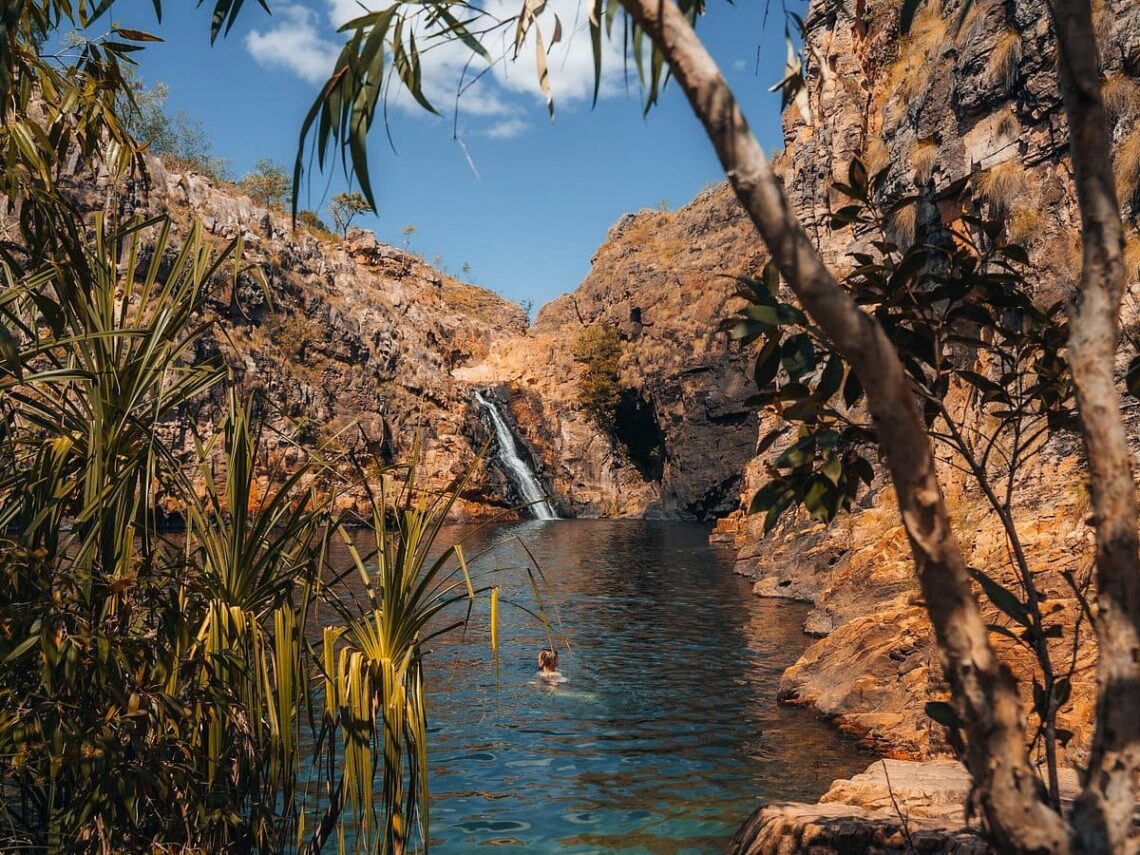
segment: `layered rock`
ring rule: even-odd
[[[639,516],[711,519],[736,506],[741,474],[755,447],[756,416],[744,403],[752,390],[747,356],[732,348],[716,326],[734,310],[735,275],[755,272],[764,256],[754,229],[725,186],[707,190],[678,212],[648,211],[625,216],[612,229],[595,256],[589,274],[577,290],[545,305],[525,337],[499,340],[485,361],[457,371],[456,376],[471,383],[504,386],[523,436],[542,460],[544,471],[566,508],[579,516]],[[579,403],[579,384],[586,367],[574,358],[574,343],[584,330],[599,326],[616,329],[622,340],[620,381],[623,391],[614,431],[601,430]]]
[[[159,161],[152,161],[149,192],[124,197],[142,213],[171,215],[176,234],[184,234],[195,219],[217,246],[240,237],[244,272],[215,292],[206,313],[214,328],[198,348],[200,357],[220,350],[245,393],[261,392],[264,399],[266,453],[260,491],[317,451],[326,459],[351,449],[384,463],[410,462],[418,452],[418,480],[430,489],[443,489],[473,466],[485,436],[466,385],[454,379],[453,370],[485,357],[498,340],[523,334],[528,324],[523,310],[489,291],[447,276],[411,254],[377,242],[371,233],[353,229],[344,241],[326,233],[293,228],[287,215],[256,204],[229,185],[217,185],[199,174],[167,171]],[[499,475],[481,467],[457,509],[467,516],[499,511],[511,501]],[[217,423],[224,403],[219,393],[201,403],[196,412],[166,427],[178,447],[191,448],[190,424],[207,435]],[[361,505],[363,494],[349,490],[340,499],[345,507]],[[122,188],[108,188],[113,198]]]
[[[992,850],[966,812],[971,790],[969,773],[956,761],[911,762],[887,760],[875,764],[853,778],[836,780],[818,804],[776,803],[761,806],[735,836],[727,850],[734,855],[783,855],[794,852],[810,852],[816,855],[838,855],[842,853],[956,853],[960,855],[984,855]],[[1077,776],[1070,770],[1063,770],[1060,780],[1063,801],[1069,803],[1079,790]]]

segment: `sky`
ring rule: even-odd
[[[451,273],[494,290],[509,299],[540,305],[578,285],[609,228],[623,213],[666,204],[675,209],[724,176],[711,147],[678,87],[671,83],[646,117],[635,71],[626,81],[620,44],[606,46],[601,97],[592,110],[593,71],[588,31],[578,0],[548,0],[563,26],[562,42],[550,48],[548,63],[556,113],[551,121],[536,80],[533,48],[525,47],[517,63],[498,63],[456,102],[455,93],[467,54],[459,43],[423,50],[427,35],[420,38],[425,93],[443,115],[431,116],[405,96],[389,105],[391,144],[377,120],[368,147],[379,212],[353,223],[374,231],[382,241],[409,246],[428,260],[438,259]],[[302,119],[333,64],[341,43],[335,27],[363,11],[357,0],[270,1],[271,15],[249,0],[229,36],[209,45],[209,6],[166,2],[162,24],[156,23],[150,0],[117,0],[110,17],[117,25],[152,32],[165,40],[136,55],[143,82],[169,87],[168,112],[182,110],[200,122],[217,155],[228,158],[232,175],[240,177],[265,157],[292,168]],[[765,150],[782,148],[778,97],[767,90],[782,77],[786,54],[781,7],[773,3],[765,28],[765,0],[713,0],[697,30],[729,80]],[[331,195],[349,188],[341,170],[312,175],[302,207],[321,209]],[[522,0],[479,0],[488,11],[513,15]],[[493,55],[502,54],[502,43],[487,43]]]

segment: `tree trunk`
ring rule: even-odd
[[[967,759],[995,843],[1005,851],[1066,853],[1071,845],[1065,821],[1045,803],[1043,788],[1028,762],[1022,707],[1011,672],[995,657],[961,554],[950,527],[926,430],[897,352],[879,325],[857,307],[832,276],[788,206],[785,195],[717,67],[673,0],[622,0],[627,11],[656,44],[708,133],[738,198],[759,231],[789,287],[851,365],[862,383],[897,495],[921,585],[951,687],[954,706],[968,738]]]
[[[1140,790],[1140,556],[1138,552],[1136,490],[1114,374],[1115,351],[1119,333],[1119,313],[1125,280],[1122,227],[1115,189],[1110,138],[1102,99],[1098,57],[1089,0],[1053,0],[1050,6],[1058,44],[1058,76],[1070,127],[1071,151],[1082,224],[1083,256],[1080,284],[1070,303],[1069,359],[1089,462],[1092,503],[1096,522],[1097,634],[1099,644],[1097,721],[1087,779],[1072,816],[1080,847],[1085,852],[1127,852],[1133,813]]]

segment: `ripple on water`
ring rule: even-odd
[[[691,853],[719,851],[759,799],[817,798],[833,779],[864,768],[869,758],[806,711],[777,706],[779,676],[804,647],[804,606],[752,598],[747,582],[732,573],[731,555],[707,544],[707,529],[696,525],[631,521],[564,521],[542,526],[530,523],[481,530],[463,544],[468,556],[498,543],[484,565],[501,567],[528,563],[515,535],[522,536],[541,564],[561,620],[561,670],[570,681],[554,687],[534,681],[535,652],[546,643],[542,628],[519,613],[504,612],[501,621],[501,664],[495,669],[486,644],[487,616],[480,602],[464,640],[458,632],[433,641],[428,661],[433,849],[445,855],[487,848],[519,853]],[[529,582],[498,576],[504,599],[528,600]],[[472,532],[459,527],[444,533],[456,539]]]

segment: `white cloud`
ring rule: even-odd
[[[592,100],[594,88],[594,64],[588,24],[585,14],[586,5],[579,0],[549,0],[539,22],[548,51],[547,60],[550,84],[556,105]],[[507,89],[542,98],[536,68],[535,36],[532,29],[518,53],[518,60],[499,63],[495,67],[496,80]],[[624,91],[624,67],[620,37],[616,40],[602,39],[602,75],[598,98],[612,97]],[[518,13],[520,0],[487,0],[485,10],[493,16],[502,19]],[[514,55],[512,27],[498,53],[504,56]],[[561,21],[563,33],[561,42],[551,47],[555,15]]]
[[[529,125],[521,116],[542,108],[543,100],[537,77],[533,30],[514,59],[514,26],[503,27],[484,41],[496,61],[491,67],[460,41],[435,35],[421,24],[411,20],[405,29],[415,35],[421,66],[422,89],[430,102],[445,116],[457,109],[464,117],[475,121],[475,132],[501,140],[522,134]],[[326,0],[329,26],[322,28],[316,14],[307,7],[293,5],[279,8],[280,22],[265,33],[253,32],[246,39],[247,48],[259,63],[291,71],[306,80],[323,81],[334,63],[339,44],[335,28],[387,3],[380,0]],[[539,21],[548,50],[547,65],[556,108],[592,100],[594,88],[594,66],[585,6],[580,0],[549,0]],[[624,92],[624,67],[620,37],[616,43],[603,39],[603,67],[599,98],[610,97]],[[522,0],[482,0],[488,23],[517,15]],[[391,106],[420,114],[421,108],[399,87],[393,87]],[[556,14],[562,24],[562,41],[550,47]]]
[[[503,140],[515,138],[520,135],[531,126],[529,123],[518,117],[511,117],[493,124],[482,132],[484,136],[493,139]]]
[[[329,21],[334,28],[338,28],[345,23],[379,7],[378,4],[363,3],[358,0],[327,0]]]
[[[258,63],[268,67],[289,70],[305,80],[318,83],[325,81],[332,69],[339,50],[337,44],[321,36],[317,17],[310,8],[297,5],[277,6],[274,25],[265,32],[254,30],[247,35],[245,41],[247,49]]]
[[[737,59],[732,62],[732,69],[737,72],[742,72],[746,70],[748,66],[748,61],[743,59]]]

